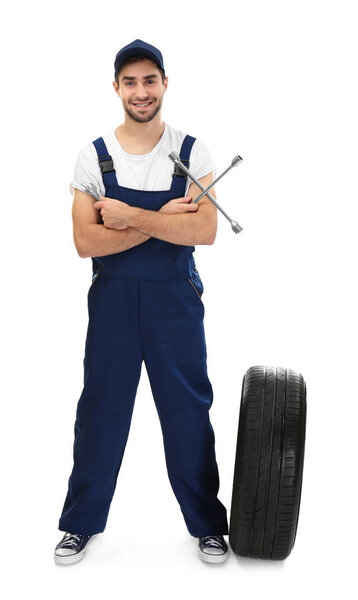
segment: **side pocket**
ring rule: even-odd
[[[201,302],[202,302],[201,298],[201,294],[199,294],[199,292],[196,287],[192,280],[189,278],[188,280],[198,296]]]
[[[101,271],[100,270],[96,272],[92,277],[92,283],[96,280],[99,275]]]
[[[92,288],[94,283],[98,278],[101,272],[100,268],[95,274],[93,274],[91,283],[88,291],[90,291]]]

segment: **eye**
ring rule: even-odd
[[[134,82],[128,82],[124,85],[129,85],[130,84]]]

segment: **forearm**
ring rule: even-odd
[[[119,230],[105,227],[103,224],[90,224],[87,229],[86,234],[79,245],[78,252],[82,258],[104,256],[124,251],[148,240],[151,236],[128,227],[128,228]]]
[[[128,225],[135,230],[167,242],[180,245],[188,245],[211,244],[210,233],[204,225],[203,220],[199,214],[200,206],[196,212],[189,212],[184,214],[166,213],[138,208],[133,209],[128,219]]]

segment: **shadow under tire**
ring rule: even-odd
[[[278,367],[252,366],[247,371],[243,379],[233,484],[229,531],[229,543],[234,553],[246,557],[279,560],[287,558],[295,544],[300,506],[304,458],[306,423],[306,384],[301,374],[289,369]]]

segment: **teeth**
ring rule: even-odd
[[[150,104],[150,102],[142,104],[134,104],[137,106],[148,106],[146,105]]]

